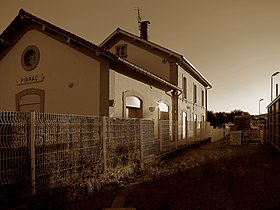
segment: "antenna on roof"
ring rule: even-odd
[[[139,31],[140,29],[140,24],[142,20],[142,17],[141,10],[143,10],[138,7],[135,8],[135,10],[137,11],[137,15],[138,27]]]
[[[148,40],[148,24],[150,24],[150,22],[148,21],[142,21],[142,17],[141,10],[143,10],[138,7],[135,8],[135,9],[137,12],[138,28],[140,31],[140,37],[146,40]]]

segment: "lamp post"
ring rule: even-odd
[[[273,77],[280,73],[278,70],[276,73],[275,71],[275,73],[271,75],[271,102],[273,99]]]
[[[263,98],[259,100],[259,116],[260,114],[260,102],[264,100]]]

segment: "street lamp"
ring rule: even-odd
[[[273,99],[273,77],[280,73],[278,70],[276,73],[275,71],[275,73],[271,75],[271,102]]]
[[[263,98],[259,100],[259,116],[260,114],[260,102],[264,100]]]

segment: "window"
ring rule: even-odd
[[[202,90],[201,95],[202,93],[201,98],[201,105],[204,106],[205,104],[204,94],[204,90]]]
[[[187,113],[183,111],[182,114],[182,139],[186,139],[187,135]]]
[[[142,118],[143,116],[142,106],[142,102],[141,99],[135,96],[130,96],[126,97],[126,117],[131,118]]]
[[[193,121],[197,121],[197,114],[194,113],[193,116]]]
[[[39,62],[40,54],[39,49],[35,46],[31,45],[33,46],[30,46],[26,47],[22,54],[21,61],[22,65],[25,70],[30,71],[34,69],[35,69]]]
[[[204,115],[201,115],[201,121],[204,122],[205,120]]]
[[[115,47],[116,53],[117,56],[122,58],[126,58],[127,56],[127,45],[125,44],[121,45],[118,45]]]
[[[193,103],[197,103],[197,87],[194,83],[193,88]]]
[[[187,81],[186,77],[183,77],[183,82],[182,86],[183,90],[183,98],[186,99],[187,97]]]
[[[159,119],[162,120],[169,120],[169,109],[168,105],[162,102],[160,102],[159,105],[159,113],[160,111],[159,115]]]

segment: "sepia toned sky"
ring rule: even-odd
[[[98,45],[118,27],[134,34],[138,35],[137,14],[136,8],[140,8],[142,19],[150,21],[149,34],[149,40],[183,55],[203,74],[213,87],[209,92],[208,109],[215,111],[231,111],[237,108],[255,115],[259,113],[259,99],[264,99],[261,103],[261,113],[267,112],[266,107],[270,102],[270,80],[273,73],[280,70],[280,0],[176,0],[170,1],[152,0],[49,0],[1,0],[0,11],[0,34],[5,29],[18,13],[21,7],[32,14]],[[280,82],[280,74],[274,77],[274,85]]]

